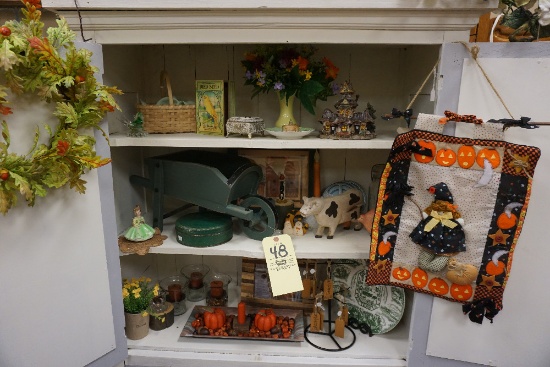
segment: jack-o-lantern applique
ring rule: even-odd
[[[453,283],[450,288],[450,293],[453,299],[457,300],[458,301],[466,301],[471,298],[473,294],[473,290],[472,286],[468,284],[464,285],[455,284]]]
[[[519,208],[523,207],[523,204],[517,202],[513,202],[506,205],[503,213],[498,216],[496,224],[497,224],[498,228],[505,230],[513,228],[517,223],[518,219],[516,215],[511,212],[515,208]]]
[[[449,290],[449,286],[446,281],[441,278],[437,278],[430,279],[428,287],[430,291],[438,295],[443,295],[447,294]]]
[[[487,274],[495,276],[497,276],[501,274],[505,271],[505,263],[503,262],[498,259],[509,252],[505,250],[499,250],[494,253],[492,257],[491,261],[488,262],[485,268]]]
[[[396,267],[392,272],[393,277],[398,280],[403,281],[407,280],[411,277],[411,273],[408,269],[401,267]]]
[[[436,156],[436,162],[440,165],[446,167],[452,166],[456,161],[457,157],[455,152],[451,149],[441,149],[437,151]]]
[[[412,282],[414,286],[419,288],[423,288],[427,285],[428,281],[428,276],[427,272],[419,268],[415,268],[413,271],[412,276]]]
[[[476,158],[476,161],[478,165],[482,168],[484,168],[484,160],[488,160],[490,162],[493,169],[497,168],[500,164],[501,160],[500,155],[497,150],[489,148],[484,148],[479,151],[479,152]]]
[[[468,169],[472,167],[476,161],[476,153],[474,147],[470,145],[463,145],[458,149],[457,158],[460,167],[463,168]]]
[[[436,153],[436,147],[434,143],[429,141],[423,140],[418,140],[418,145],[422,148],[431,150],[432,154],[431,156],[419,154],[420,153],[414,153],[414,157],[418,162],[423,163],[428,163],[432,161],[433,160]]]

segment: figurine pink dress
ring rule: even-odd
[[[147,240],[153,237],[155,230],[150,226],[146,224],[144,219],[141,214],[141,210],[138,204],[134,209],[134,217],[132,223],[132,227],[129,228],[124,235],[127,240],[136,242],[143,241]]]

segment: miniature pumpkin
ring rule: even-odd
[[[447,294],[449,290],[449,286],[445,280],[436,277],[431,280],[430,281],[428,287],[430,291],[438,295],[443,295]]]
[[[502,274],[505,270],[505,266],[506,266],[504,262],[499,260],[500,257],[508,253],[508,251],[506,250],[497,250],[492,256],[491,261],[488,262],[485,268],[487,274],[496,276]]]
[[[476,153],[474,147],[470,145],[462,145],[458,150],[458,154],[457,159],[460,166],[461,167],[467,169],[472,167],[476,161]]]
[[[479,166],[483,168],[484,166],[484,160],[486,159],[490,162],[493,169],[494,169],[500,165],[500,154],[494,149],[488,148],[484,148],[479,151],[479,152],[477,156],[476,161]]]
[[[517,221],[517,217],[514,213],[510,213],[510,217],[505,213],[501,213],[503,214],[500,214],[497,220],[497,224],[498,228],[506,230],[506,229],[510,229],[514,227],[516,225]]]
[[[505,268],[505,263],[499,260],[496,265],[491,260],[486,266],[486,270],[487,274],[492,275],[499,275],[503,273]]]
[[[276,325],[277,318],[272,309],[263,309],[257,312],[255,317],[254,324],[257,329],[261,331],[268,331]]]
[[[393,270],[392,274],[395,279],[402,281],[408,280],[411,276],[411,272],[407,269],[402,267],[398,267]]]
[[[458,301],[466,301],[471,298],[473,294],[473,290],[471,285],[467,284],[468,285],[460,285],[452,283],[450,291],[452,298]]]
[[[441,149],[437,152],[436,157],[436,162],[440,165],[446,167],[448,167],[452,165],[456,162],[457,157],[455,152],[451,149]]]
[[[428,281],[428,277],[427,272],[419,268],[415,268],[413,271],[412,275],[412,279],[413,285],[419,288],[423,288],[427,285]]]
[[[204,325],[209,329],[215,330],[223,327],[226,321],[226,314],[221,308],[215,308],[211,311],[204,311],[203,317],[204,319]]]
[[[470,264],[458,262],[455,258],[451,258],[448,263],[448,270],[446,274],[446,278],[455,284],[462,285],[470,284],[477,278],[478,274],[478,268]]]
[[[418,144],[421,148],[430,149],[432,153],[432,156],[430,156],[422,155],[418,153],[414,153],[414,157],[418,162],[423,163],[427,163],[431,162],[434,158],[436,151],[436,147],[434,143],[429,141],[422,140],[418,140]]]
[[[382,256],[386,255],[391,249],[391,243],[388,241],[383,241],[379,243],[378,250],[379,255]]]

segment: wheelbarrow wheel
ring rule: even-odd
[[[253,218],[249,221],[241,219],[243,231],[248,237],[257,240],[263,240],[263,238],[273,235],[277,224],[277,217],[274,205],[266,199],[260,196],[252,195],[244,198],[240,204],[243,207],[248,210],[252,210],[254,213]]]

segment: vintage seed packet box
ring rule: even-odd
[[[230,115],[235,115],[232,112],[233,108],[229,106],[233,98],[230,102],[230,95],[232,92],[232,87],[233,83],[222,80],[196,80],[196,113],[197,133],[202,134],[225,136],[225,122]]]

